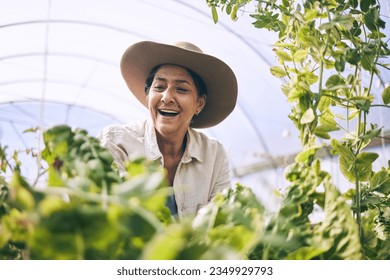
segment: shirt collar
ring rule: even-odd
[[[155,130],[153,124],[151,120],[148,120],[146,123],[144,140],[145,138],[145,155],[148,160],[155,160],[159,158],[162,158],[162,155],[160,151],[158,146],[157,141]]]
[[[200,138],[197,132],[193,128],[189,128],[187,132],[187,144],[182,158],[182,162],[185,163],[191,162],[193,158],[201,162],[202,162]],[[147,159],[152,160],[156,160],[163,157],[159,149],[157,142],[156,134],[154,126],[151,120],[146,121],[145,138],[145,154]]]
[[[187,132],[187,142],[186,149],[183,156],[183,162],[190,162],[193,158],[201,162],[202,162],[202,158],[201,147],[200,138],[195,130],[191,128],[189,128]]]

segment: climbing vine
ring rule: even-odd
[[[390,188],[389,165],[375,172],[372,167],[380,154],[368,150],[371,140],[384,137],[383,128],[369,121],[369,113],[381,106],[386,110],[390,109],[390,86],[386,86],[379,76],[380,72],[390,70],[389,65],[382,62],[384,58],[388,58],[390,54],[386,36],[382,31],[386,22],[382,19],[380,1],[376,0],[264,0],[208,0],[207,3],[211,9],[214,22],[218,23],[218,10],[227,13],[233,21],[247,14],[253,18],[253,26],[277,33],[278,37],[272,48],[279,63],[270,68],[271,74],[282,80],[281,91],[292,106],[289,116],[299,132],[302,148],[295,161],[286,171],[286,177],[290,183],[286,193],[287,200],[292,202],[281,206],[279,214],[285,215],[286,219],[296,226],[296,230],[285,230],[285,238],[297,235],[299,246],[313,245],[314,239],[308,241],[306,233],[310,231],[310,225],[307,219],[315,204],[321,206],[326,214],[329,210],[328,192],[334,188],[330,175],[320,169],[321,158],[318,154],[325,150],[339,157],[339,170],[354,188],[343,195],[351,209],[355,220],[364,258],[372,257],[375,250],[380,256],[389,255],[390,220]],[[383,93],[375,98],[374,79],[379,81]],[[302,216],[304,223],[293,222],[296,215]],[[319,228],[326,230],[325,224],[334,227],[331,223],[323,221]],[[283,226],[275,224],[275,230],[284,232]],[[325,188],[324,194],[318,193],[319,187]],[[249,11],[249,3],[254,4]]]

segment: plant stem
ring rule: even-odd
[[[319,69],[319,86],[318,93],[319,97],[315,102],[313,110],[316,111],[318,105],[322,95],[323,82],[324,70],[324,61],[326,53],[327,50],[329,45],[330,32],[329,29],[326,33],[326,40],[324,49],[321,54]],[[331,22],[331,19],[330,14],[328,8],[327,9],[327,13],[329,22]]]
[[[380,104],[371,104],[371,107],[381,107],[390,108],[390,105]]]
[[[360,240],[363,240],[362,226],[361,221],[361,189],[360,185],[358,172],[356,166],[355,167],[355,186],[356,196],[355,194],[356,206],[357,210],[356,211],[356,220],[358,227],[358,229]],[[357,133],[357,135],[360,135],[361,131],[361,125],[362,119],[361,121],[362,115],[362,110],[359,110]],[[355,159],[360,152],[360,150],[361,146],[362,142],[358,143],[355,155]]]
[[[361,191],[360,184],[357,171],[355,168],[355,184],[356,196],[355,194],[356,205],[357,211],[355,212],[356,216],[356,222],[357,222],[360,239],[361,240],[363,240],[363,234],[361,220]]]

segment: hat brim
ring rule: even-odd
[[[187,50],[176,46],[163,44],[148,41],[144,41],[132,45],[125,51],[122,57],[120,66],[123,77],[129,89],[142,104],[147,107],[146,95],[144,89],[145,83],[147,76],[156,65],[173,64],[185,67],[197,73],[203,80],[207,88],[207,97],[206,104],[201,113],[194,117],[190,126],[196,128],[205,128],[213,126],[224,120],[233,110],[236,104],[237,98],[237,83],[236,78],[232,70],[227,64],[215,57],[203,53]]]

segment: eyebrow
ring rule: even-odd
[[[191,83],[187,80],[183,79],[185,80],[181,79],[174,80],[175,83],[185,83],[189,85],[191,85]],[[167,79],[165,78],[159,77],[155,77],[155,80],[166,82],[167,82]]]

